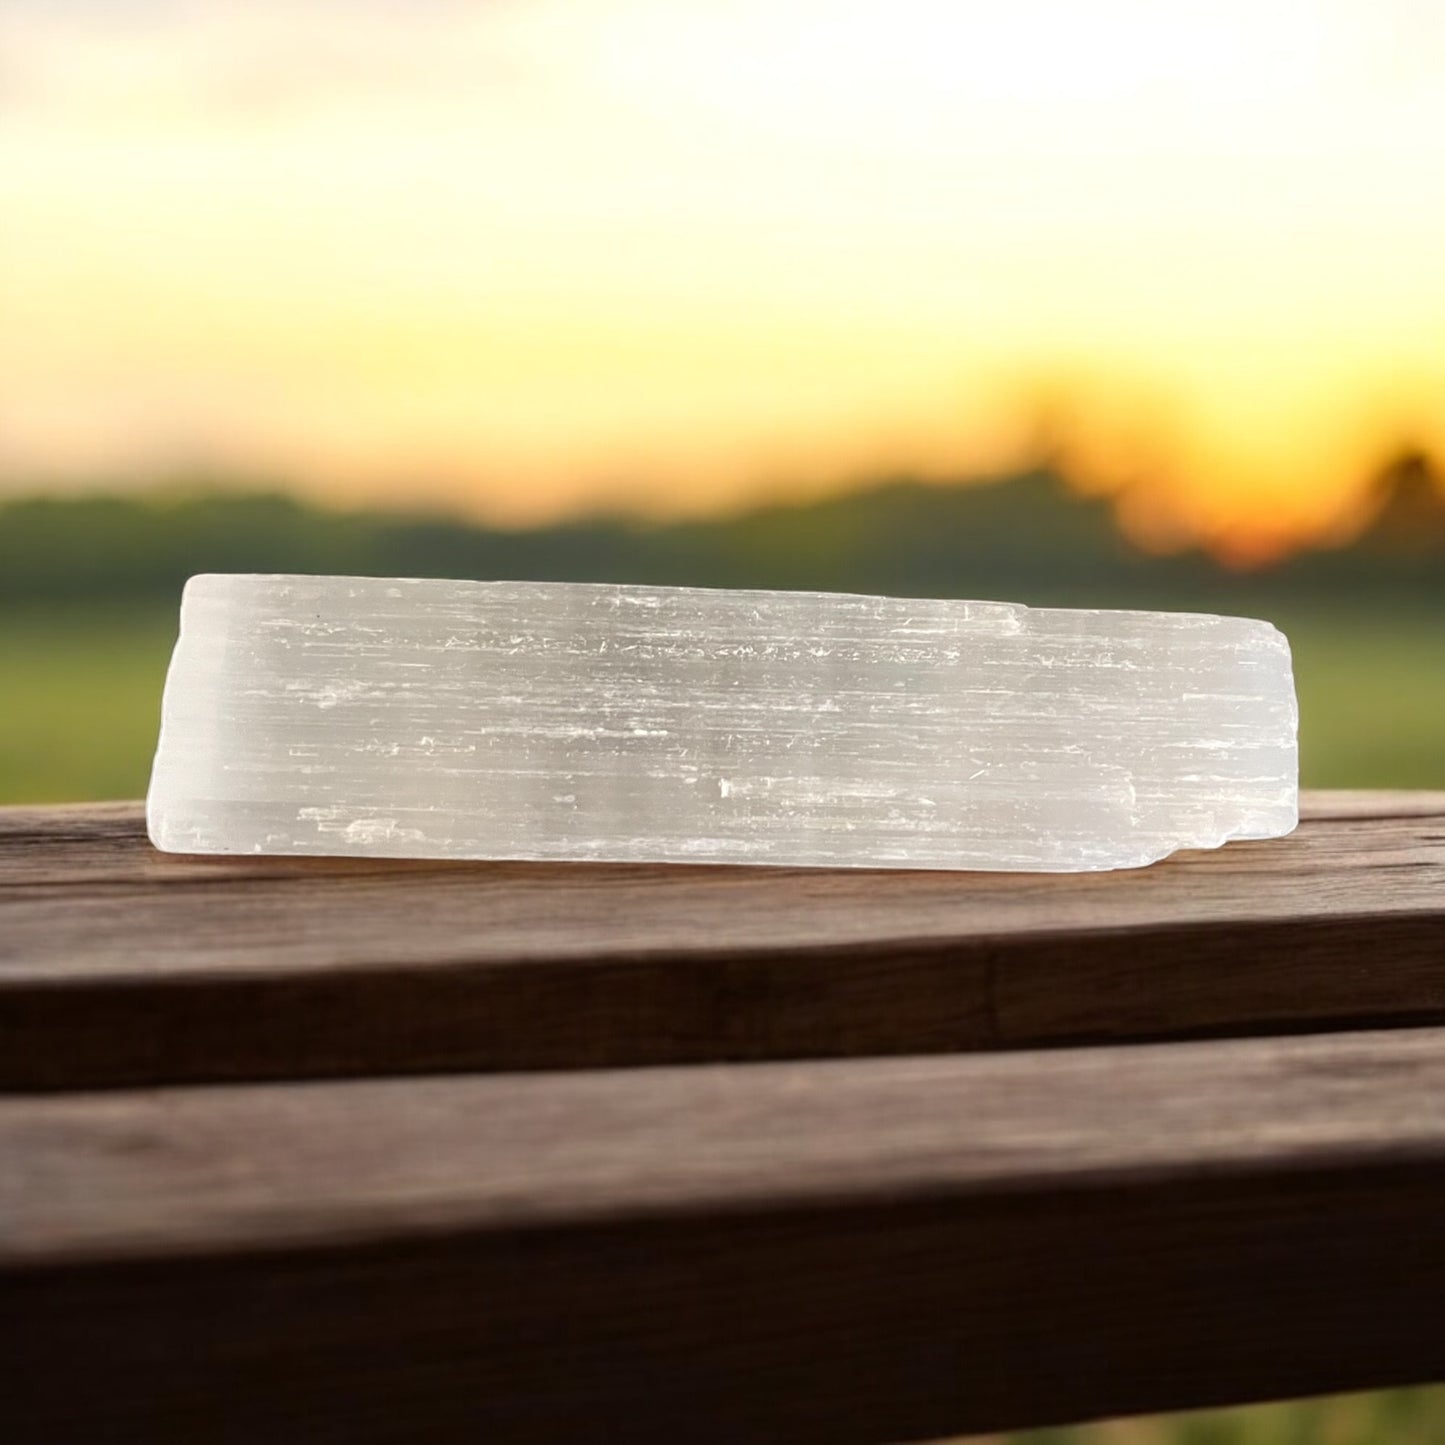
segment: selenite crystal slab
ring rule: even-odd
[[[1267,622],[1206,615],[1036,609],[1003,603],[609,585],[203,574],[187,584],[148,802],[150,838],[165,851],[1026,870],[1090,870],[1140,866],[1182,849],[1285,834],[1297,824],[1296,706],[1287,641]]]

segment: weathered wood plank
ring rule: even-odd
[[[1407,1031],[955,1057],[18,1096],[0,1100],[0,1434],[9,1442],[89,1440],[569,1440],[614,1432],[639,1441],[774,1439],[865,1442],[1411,1381],[1444,1376],[1445,1030]]]
[[[0,1088],[60,1088],[164,1082],[474,1069],[522,1069],[970,1050],[1057,1043],[1445,1021],[1445,794],[1322,794],[1307,800],[1306,821],[1293,838],[1183,856],[1139,873],[1058,876],[659,867],[169,858],[148,848],[137,806],[0,811]]]

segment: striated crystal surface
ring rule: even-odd
[[[1296,708],[1288,643],[1268,622],[1205,615],[1038,609],[1003,603],[608,585],[203,574],[187,584],[148,802],[149,833],[159,849],[184,852],[679,862],[1055,871],[1138,867],[1181,849],[1284,834],[1297,822]]]

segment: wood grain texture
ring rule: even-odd
[[[1444,1376],[1445,1029],[936,1058],[268,1085],[15,1097],[0,1102],[0,1431],[6,1440],[557,1441],[612,1435],[643,1441],[880,1441]]]
[[[145,840],[138,805],[0,810],[0,1088],[33,1089],[474,1069],[512,1070],[960,1051],[1077,1042],[1426,1023],[1445,1021],[1445,793],[1308,796],[1301,830],[1290,838],[1180,856],[1143,872],[1052,876],[601,865],[431,864],[382,861],[176,858],[155,853]]]

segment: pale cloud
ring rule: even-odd
[[[10,109],[39,112],[53,120],[188,123],[283,119],[330,108],[384,104],[413,107],[429,98],[466,98],[479,86],[495,86],[523,78],[508,41],[516,4],[503,0],[477,5],[430,0],[404,5],[348,0],[269,0],[248,4],[187,3],[183,0],[119,0],[115,3],[54,4],[20,0],[0,29],[0,57],[14,82],[5,98]]]

